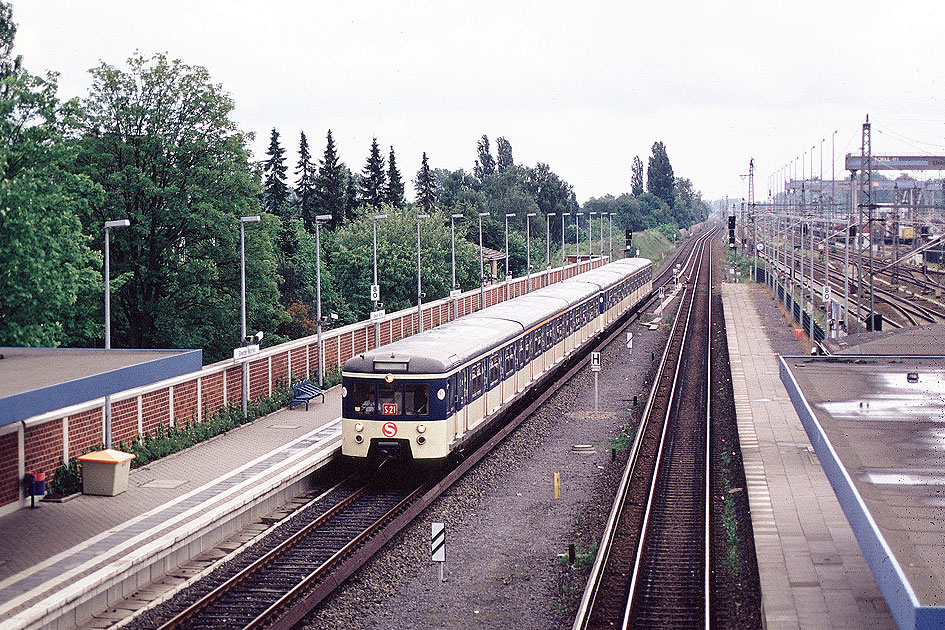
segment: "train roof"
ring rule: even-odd
[[[434,328],[357,355],[344,363],[343,371],[357,373],[445,373],[514,338],[565,309],[596,295],[601,289],[609,287],[650,263],[647,259],[634,258],[621,260],[508,301],[497,304]]]

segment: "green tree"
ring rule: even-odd
[[[297,180],[295,189],[296,203],[296,216],[301,217],[307,226],[311,224],[317,212],[317,204],[315,181],[317,176],[317,172],[313,163],[306,136],[303,130],[300,135],[299,152],[299,157],[296,169]],[[292,217],[283,217],[283,221]]]
[[[668,207],[672,207],[674,203],[674,187],[675,181],[672,167],[669,160],[665,146],[660,140],[652,144],[652,153],[649,159],[647,173],[647,191],[662,200]]]
[[[477,145],[477,158],[474,170],[474,175],[482,182],[486,177],[495,173],[495,161],[490,152],[490,143],[487,135],[483,134]]]
[[[434,206],[436,199],[435,182],[429,166],[427,155],[424,151],[422,157],[421,167],[414,181],[414,186],[417,193],[417,202],[425,213],[429,213]]]
[[[406,206],[404,194],[405,187],[400,173],[396,165],[395,156],[393,146],[391,146],[388,162],[387,180],[386,187],[386,200],[388,204],[398,208],[402,208]]]
[[[348,213],[353,206],[349,198],[349,183],[350,177],[346,166],[339,161],[336,147],[330,129],[326,137],[326,146],[323,156],[320,161],[318,173],[315,182],[316,195],[319,212],[332,215],[332,225],[337,225],[344,222]],[[314,215],[305,222],[310,231],[314,229]]]
[[[377,208],[385,201],[386,180],[384,159],[380,153],[377,139],[373,138],[368,158],[365,166],[362,170],[360,185],[360,203],[367,206]]]
[[[246,135],[239,131],[231,118],[233,102],[220,85],[211,83],[207,70],[158,55],[148,59],[138,54],[129,59],[127,72],[104,63],[91,71],[93,82],[86,104],[82,157],[90,176],[107,190],[106,199],[83,218],[89,230],[107,218],[129,217],[132,227],[114,231],[116,255],[112,257],[113,273],[128,277],[113,303],[115,345],[129,347],[200,347],[207,361],[223,359],[239,341],[239,217],[260,214],[260,182],[250,166]],[[247,314],[251,330],[271,331],[286,316],[279,304],[274,246],[279,220],[264,214],[262,222],[246,226]]]
[[[67,138],[72,137],[78,108],[76,102],[61,104],[56,97],[57,87],[54,74],[42,79],[24,72],[18,57],[12,58],[13,40],[16,30],[10,5],[0,3],[0,137],[0,261],[0,345],[53,347],[65,343],[93,344],[102,339],[102,305],[101,255],[89,249],[91,240],[84,234],[78,217],[102,202],[102,189],[77,170],[75,144]]]
[[[274,214],[281,215],[284,211],[284,207],[289,197],[289,188],[286,182],[285,150],[280,145],[280,135],[274,127],[271,132],[270,144],[267,150],[268,158],[265,163],[264,168],[265,183],[262,196],[264,208]]]
[[[631,171],[631,194],[634,196],[639,196],[643,194],[644,190],[644,179],[642,162],[638,156],[634,156]]]
[[[514,165],[511,143],[503,137],[499,137],[496,141],[497,147],[497,169],[500,174]]]

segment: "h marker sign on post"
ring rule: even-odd
[[[440,563],[440,581],[446,581],[444,574],[445,556],[445,523],[433,522],[431,527],[432,531],[432,540],[431,545],[432,561]]]

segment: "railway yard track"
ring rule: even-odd
[[[708,395],[708,371],[711,259],[709,254],[713,238],[702,239],[685,273],[689,278],[667,347],[612,512],[574,624],[575,629],[625,627],[704,628],[710,625],[709,550]]]

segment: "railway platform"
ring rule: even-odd
[[[277,508],[282,502],[306,490],[312,473],[340,451],[340,386],[326,391],[325,402],[274,413],[181,452],[132,470],[127,491],[114,497],[80,495],[64,503],[37,503],[37,509],[25,508],[0,518],[0,535],[5,542],[0,552],[0,629],[75,627],[184,563]]]
[[[796,629],[893,629],[897,627],[832,488],[816,456],[804,428],[779,377],[779,362],[751,292],[764,288],[745,284],[723,284],[720,291],[723,299],[740,442],[748,488],[762,592],[763,613],[767,630]]]

